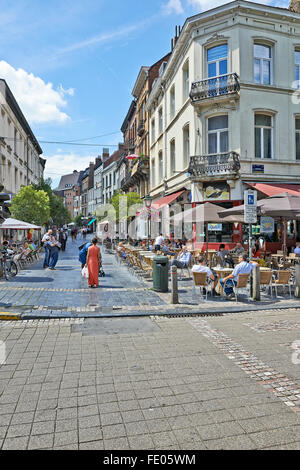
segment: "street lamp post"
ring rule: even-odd
[[[150,227],[149,229],[150,221],[150,209],[152,204],[152,200],[150,196],[148,194],[144,199],[144,205],[147,210],[147,250],[149,250],[149,245]]]

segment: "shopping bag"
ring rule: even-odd
[[[89,275],[87,266],[86,268],[85,266],[82,270],[82,277],[86,279],[88,279]]]

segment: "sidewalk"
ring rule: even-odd
[[[130,272],[125,264],[120,264],[114,255],[106,253],[102,246],[103,266],[106,274],[106,278],[100,278],[100,289],[89,289],[86,280],[81,277],[81,268],[78,258],[78,248],[84,241],[80,239],[73,243],[69,239],[66,252],[61,252],[56,271],[42,269],[43,255],[39,262],[24,271],[11,281],[0,283],[0,318],[2,312],[14,314],[19,313],[19,319],[44,318],[64,318],[136,316],[193,314],[214,314],[275,309],[300,308],[300,300],[287,297],[271,298],[263,295],[261,302],[248,301],[244,295],[239,302],[229,302],[221,298],[209,298],[205,302],[199,295],[193,296],[192,280],[185,280],[179,281],[179,305],[170,305],[170,293],[157,293],[152,290],[152,280],[141,279]]]

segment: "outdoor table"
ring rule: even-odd
[[[211,268],[217,273],[218,277],[218,283],[216,287],[216,292],[223,296],[224,294],[223,289],[220,283],[220,279],[221,279],[228,276],[229,275],[234,271],[232,270],[234,269],[230,268],[214,267],[216,268]]]

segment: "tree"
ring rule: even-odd
[[[130,206],[135,205],[143,206],[143,202],[140,197],[138,193],[132,192],[131,192],[124,194],[118,192],[114,194],[114,195],[110,201],[110,204],[114,207],[116,214],[116,221],[119,221],[120,216],[119,212],[120,200],[121,196],[122,198],[126,197],[127,201],[127,213],[126,211],[127,217],[125,218],[129,218],[128,211],[130,207]]]
[[[39,184],[33,185],[34,189],[39,190],[43,190],[48,194],[50,205],[50,220],[51,218],[54,225],[61,226],[70,223],[72,219],[70,211],[64,205],[63,199],[61,197],[54,194],[51,188],[52,182],[51,178],[47,178],[45,181],[42,177]]]
[[[77,215],[76,217],[74,217],[73,221],[78,227],[82,227],[83,223],[82,222],[83,217],[84,219],[84,215],[82,214]]]
[[[23,186],[17,195],[12,198],[10,209],[12,216],[17,219],[21,220],[25,222],[32,223],[42,226],[46,224],[49,220],[50,216],[50,203],[48,194],[42,190],[35,190],[33,186],[29,186],[25,187]]]

